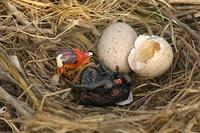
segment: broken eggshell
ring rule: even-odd
[[[131,90],[128,97],[126,100],[116,103],[116,105],[123,106],[131,103],[132,101],[133,103],[133,95]]]
[[[119,69],[119,72],[128,72],[130,71],[130,67],[128,64],[128,60],[127,60],[129,52],[133,47],[133,45],[137,36],[136,32],[133,30],[131,26],[125,23],[121,22],[116,22],[112,24],[105,29],[100,39],[99,43],[97,47],[98,53],[99,58],[106,67],[113,71],[117,71],[116,70],[117,65]]]
[[[131,68],[134,72],[140,76],[148,78],[153,78],[157,77],[161,75],[169,69],[172,63],[173,59],[173,53],[172,49],[169,44],[164,38],[157,36],[151,36],[151,37],[147,35],[140,35],[136,40],[135,42],[135,46],[131,51],[128,57],[128,62]]]

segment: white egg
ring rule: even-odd
[[[104,31],[100,39],[99,43],[97,47],[98,51],[98,55],[100,60],[104,65],[113,71],[116,71],[116,66],[120,67],[119,68],[119,72],[128,72],[130,71],[130,67],[128,64],[128,60],[127,60],[129,52],[133,48],[136,37],[137,39],[137,35],[136,33],[132,28],[131,26],[125,23],[121,22],[116,22],[107,27]]]
[[[171,47],[167,41],[163,38],[158,36],[151,36],[151,37],[147,35],[141,35],[136,39],[135,44],[135,46],[131,51],[128,57],[128,62],[131,68],[134,72],[140,76],[144,77],[151,78],[157,77],[161,75],[169,69],[172,63],[173,59],[173,52]]]

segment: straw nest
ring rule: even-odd
[[[0,67],[0,131],[32,133],[40,132],[55,133],[86,132],[90,133],[107,132],[120,133],[139,132],[143,133],[152,132],[200,132],[200,30],[199,21],[200,19],[199,0],[156,0],[73,0],[2,0],[0,3]],[[96,52],[96,46],[103,29],[111,23],[119,20],[128,23],[136,30],[138,34],[151,34],[162,36],[168,40],[172,47],[175,55],[173,64],[167,73],[153,80],[149,80],[141,79],[134,75],[135,84],[131,88],[134,95],[134,102],[130,105],[122,107],[113,106],[111,107],[86,107],[78,105],[71,95],[69,90],[66,86],[58,83],[55,74],[55,57],[57,52],[66,47],[75,47],[85,50],[90,50]],[[18,60],[20,65],[17,68],[13,63],[17,64]]]

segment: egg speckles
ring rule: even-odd
[[[97,47],[98,51],[98,55],[100,60],[105,66],[114,71],[116,71],[116,67],[118,66],[119,68],[119,72],[127,72],[130,70],[130,66],[128,64],[128,60],[127,60],[129,52],[133,48],[136,37],[137,39],[137,35],[136,33],[128,24],[121,22],[116,22],[107,27],[104,31],[99,41],[99,43]]]
[[[168,70],[172,63],[173,59],[173,53],[172,49],[169,44],[164,38],[156,36],[152,36],[152,37],[145,35],[140,35],[135,42],[135,46],[131,51],[128,57],[128,62],[132,70],[137,74],[141,76],[149,78],[153,78],[161,75]]]

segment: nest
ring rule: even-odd
[[[200,132],[200,45],[200,28],[199,24],[200,14],[199,6],[200,2],[197,0],[184,1],[186,0],[170,0],[166,1],[162,0],[103,0],[99,1],[89,0],[1,0],[0,5],[0,70],[0,131],[32,133],[41,132],[55,133],[86,132],[91,133],[114,132],[118,133],[137,132],[145,133],[150,132]],[[103,30],[110,24],[117,21],[122,21],[128,23],[136,30],[138,34],[146,34],[163,36],[169,42],[173,49],[174,53],[174,61],[169,71],[163,75],[155,79],[148,80],[133,76],[135,83],[131,88],[134,95],[134,102],[130,105],[120,107],[116,106],[102,107],[87,107],[79,105],[73,98],[68,87],[58,82],[55,73],[56,66],[55,61],[55,57],[58,51],[67,47],[75,47],[85,51],[89,50],[96,53],[96,46]]]

